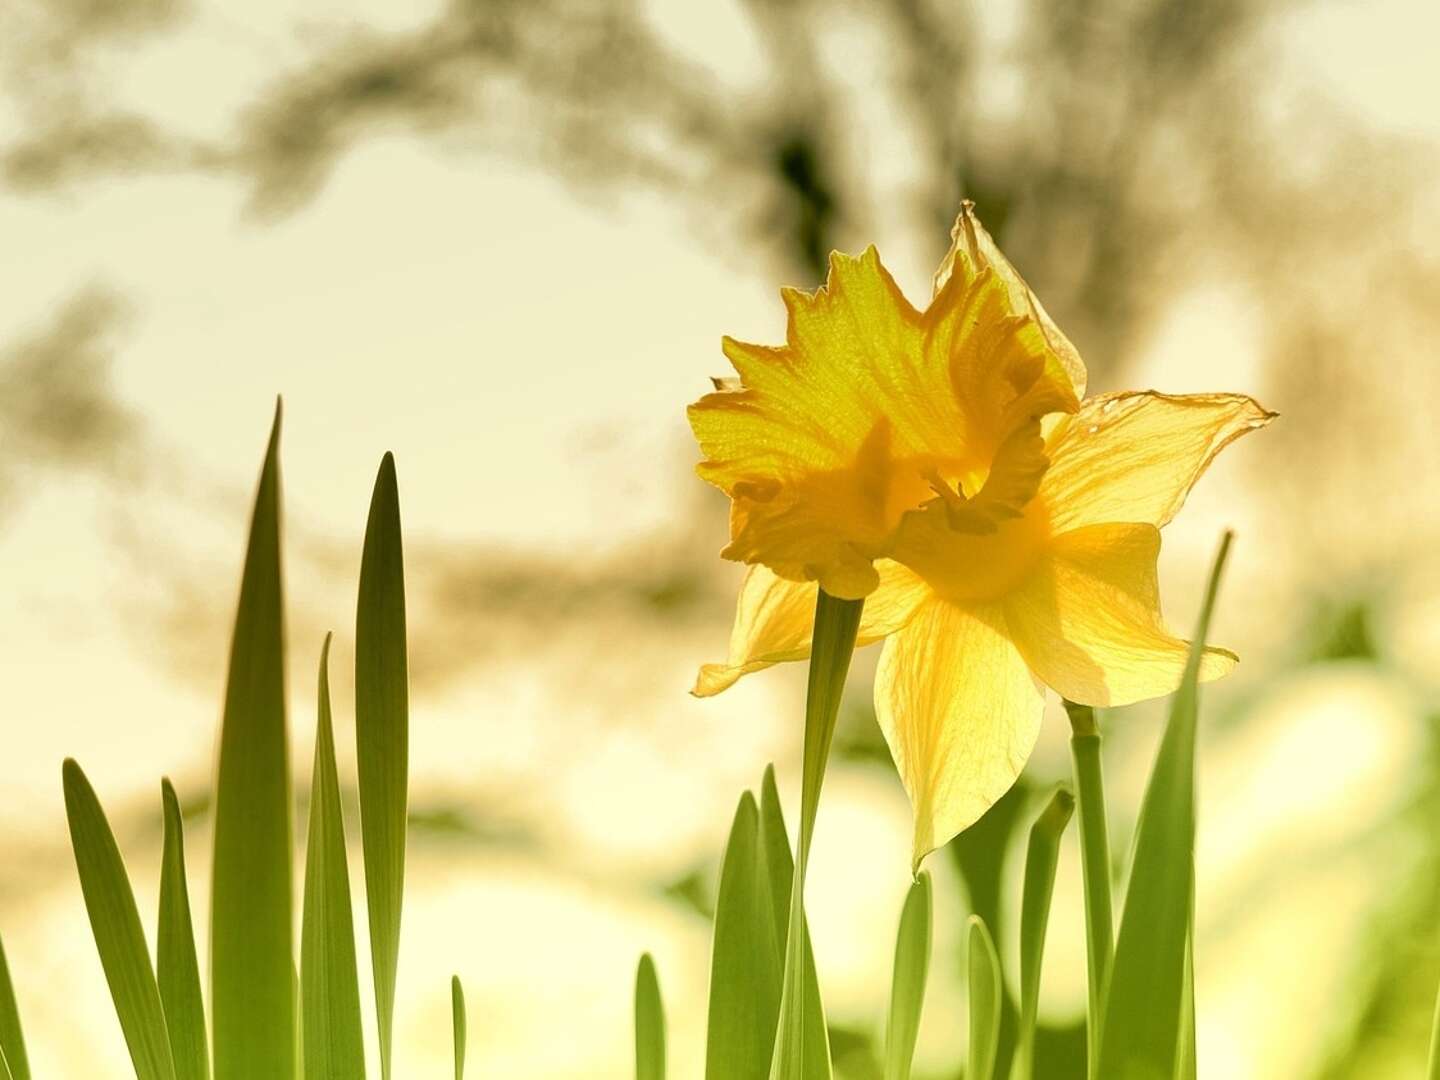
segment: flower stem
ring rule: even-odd
[[[810,847],[822,785],[846,676],[850,665],[864,600],[840,600],[820,589],[817,599],[806,702],[800,823],[790,902],[781,1004],[770,1074],[772,1080],[803,1080],[817,1064],[806,1062],[807,1037],[804,1029],[806,992],[805,933],[803,894]],[[829,1076],[828,1059],[819,1073]]]
[[[1086,913],[1088,970],[1089,975],[1087,1049],[1089,1078],[1096,1080],[1104,993],[1114,950],[1110,852],[1105,806],[1101,757],[1101,740],[1093,708],[1068,701],[1063,702],[1072,723],[1071,745],[1079,814],[1084,896]]]

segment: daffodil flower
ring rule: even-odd
[[[784,291],[789,317],[786,345],[774,349],[725,340],[723,348],[739,373],[691,407],[690,420],[706,458],[698,472],[732,498],[730,558],[748,563],[726,662],[702,667],[694,693],[712,696],[749,672],[809,655],[817,590],[865,602],[856,645],[885,641],[874,686],[876,713],[915,811],[914,864],[979,818],[1015,782],[1037,739],[1046,687],[1081,705],[1114,706],[1171,693],[1178,684],[1189,647],[1162,624],[1156,570],[1160,533],[1219,450],[1274,417],[1248,396],[1111,393],[1082,400],[1086,371],[1077,354],[965,205],[926,310],[911,307],[871,248],[857,258],[833,254],[827,284],[813,294]],[[1200,678],[1217,679],[1235,666],[1234,653],[1208,647]]]

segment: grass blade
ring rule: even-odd
[[[286,730],[278,452],[281,414],[278,406],[256,498],[234,629],[223,718],[215,802],[211,914],[211,966],[214,1072],[216,1080],[287,1080],[294,1075],[296,1059],[296,1009],[294,1000],[291,799]]]
[[[456,974],[452,979],[451,987],[452,995],[452,1020],[455,1080],[463,1080],[466,1053],[467,1021],[463,988],[459,978]]]
[[[74,855],[93,934],[115,1008],[138,1080],[176,1080],[164,1013],[141,922],[120,851],[93,788],[74,759],[66,759],[62,771],[65,802]]]
[[[664,1080],[666,1069],[666,1041],[664,1012],[653,958],[647,953],[641,956],[637,971],[635,999],[636,1080]]]
[[[1426,1076],[1428,1080],[1440,1080],[1440,993],[1438,993],[1432,1023],[1432,1030]]]
[[[13,1076],[3,1050],[4,1049],[0,1049],[0,1080],[13,1080]]]
[[[390,1080],[393,1013],[401,927],[406,837],[408,748],[408,686],[403,555],[397,481],[393,455],[385,454],[374,487],[364,542],[357,609],[355,675],[357,760],[365,876],[382,1079]]]
[[[1193,950],[1194,922],[1193,903],[1186,944],[1184,985],[1182,1003],[1181,1039],[1176,1074],[1177,1080],[1197,1080],[1197,1056],[1196,1037]]]
[[[1024,878],[1021,925],[1021,1010],[1016,1062],[1012,1074],[1013,1080],[1031,1080],[1034,1072],[1035,1031],[1044,946],[1059,854],[1060,841],[1074,810],[1075,800],[1069,789],[1061,784],[1031,829]]]
[[[722,861],[714,920],[707,1033],[706,1080],[763,1080],[768,1073],[779,1006],[783,957],[784,912],[788,892],[773,898],[765,849],[761,842],[760,815],[753,795],[747,790],[739,801]],[[785,859],[789,859],[788,841],[781,833]]]
[[[331,638],[327,633],[322,650],[318,681],[318,721],[310,800],[301,939],[300,995],[302,1014],[304,1076],[330,1080],[364,1080],[365,1070],[360,1000],[345,836],[336,762],[329,689],[328,660]]]
[[[909,1080],[922,1012],[931,951],[933,927],[931,878],[927,870],[922,872],[909,889],[902,911],[897,938],[892,983],[892,993],[887,1027],[884,1080]]]
[[[969,1050],[965,1080],[994,1080],[1003,998],[1003,990],[1000,963],[993,941],[983,920],[976,916],[971,916],[968,923],[969,971]]]
[[[12,1080],[30,1080],[30,1073],[23,1035],[20,1016],[2,940],[0,940],[0,1059],[4,1062]]]
[[[864,600],[837,600],[822,589],[818,591],[807,691],[799,833],[791,890],[781,1006],[770,1073],[771,1080],[801,1080],[810,1076],[830,1077],[828,1042],[824,1046],[822,1063],[810,1061],[816,1038],[806,1033],[808,1004],[814,982],[812,969],[806,962],[807,934],[803,932],[805,925],[803,894],[811,840],[822,785],[846,676],[852,657]]]
[[[164,1012],[177,1080],[209,1080],[209,1058],[207,1032],[185,863],[183,821],[176,793],[168,778],[162,780],[164,831],[157,942],[157,984]]]
[[[1096,1080],[1104,993],[1112,961],[1114,944],[1111,860],[1104,794],[1100,735],[1093,708],[1064,701],[1072,726],[1071,744],[1079,817],[1082,870],[1087,937],[1088,985],[1087,1010],[1087,1077]]]
[[[1195,750],[1198,708],[1198,668],[1231,538],[1228,532],[1222,541],[1210,575],[1206,596],[1183,679],[1172,701],[1169,719],[1145,794],[1137,824],[1130,884],[1125,901],[1103,1017],[1098,1074],[1109,1080],[1144,1080],[1175,1075],[1181,1038],[1187,944],[1194,883],[1195,799]]]

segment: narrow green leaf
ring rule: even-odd
[[[18,1006],[2,940],[0,940],[0,1059],[4,1059],[12,1080],[30,1080],[30,1072]]]
[[[1021,930],[1021,1005],[1020,1026],[1013,1080],[1030,1080],[1034,1073],[1034,1044],[1040,980],[1046,934],[1058,861],[1060,841],[1074,810],[1075,800],[1070,790],[1061,784],[1038,818],[1030,832],[1023,888]]]
[[[799,1080],[817,1075],[810,1060],[814,1037],[806,1034],[810,977],[805,960],[807,935],[796,930],[805,927],[803,893],[811,840],[828,757],[846,676],[850,665],[864,601],[836,599],[821,589],[817,596],[807,694],[802,775],[801,814],[795,866],[791,890],[781,1007],[770,1074],[772,1080]],[[830,1061],[827,1041],[819,1076],[830,1077]]]
[[[318,681],[318,720],[310,800],[302,924],[300,985],[301,989],[304,1075],[329,1080],[364,1080],[365,1070],[360,1000],[345,835],[336,762],[327,665],[331,638],[327,633],[322,650]]]
[[[1132,869],[1121,920],[1103,1018],[1098,1074],[1108,1080],[1149,1080],[1174,1076],[1179,1053],[1188,931],[1194,881],[1195,802],[1195,750],[1198,708],[1198,671],[1232,534],[1224,535],[1210,575],[1206,596],[1184,675],[1172,702],[1169,718],[1137,822]]]
[[[932,883],[928,871],[922,871],[910,887],[903,907],[897,936],[885,1052],[885,1080],[909,1080],[922,1012],[932,944]]]
[[[762,779],[760,806],[760,839],[774,910],[776,938],[781,944],[780,962],[783,968],[785,947],[788,943],[789,904],[793,885],[793,861],[773,767],[768,765]],[[805,1080],[827,1080],[830,1076],[829,1037],[807,921],[802,907],[803,938],[801,942],[805,997],[803,1024],[805,1043]],[[773,1045],[775,1027],[768,1034]]]
[[[746,791],[739,801],[722,862],[714,918],[707,1035],[706,1080],[763,1080],[768,1073],[779,1006],[783,957],[785,895],[773,899],[760,834],[759,812],[752,794]],[[782,840],[787,864],[789,859],[788,840]]]
[[[1087,936],[1088,984],[1087,1013],[1087,1077],[1097,1080],[1098,1059],[1104,992],[1113,956],[1114,940],[1112,904],[1111,860],[1105,804],[1101,755],[1101,739],[1093,708],[1064,701],[1072,726],[1071,744],[1079,817],[1082,870]]]
[[[1177,1080],[1197,1080],[1197,1053],[1195,1027],[1195,1004],[1193,950],[1194,927],[1193,902],[1186,944],[1184,985],[1183,989],[1181,1038],[1176,1073]]]
[[[96,794],[74,759],[65,760],[62,772],[65,802],[74,855],[92,930],[115,1008],[138,1080],[176,1080],[162,1004],[138,911],[121,854]]]
[[[393,1012],[401,926],[406,838],[408,747],[408,686],[403,555],[397,480],[393,456],[385,454],[374,487],[364,542],[357,609],[355,675],[357,760],[365,876],[382,1078],[390,1080]]]
[[[1001,1013],[1004,1006],[1000,960],[984,920],[972,915],[968,921],[969,1017],[969,1050],[965,1080],[994,1080],[996,1057],[1000,1033]]]
[[[458,975],[453,975],[451,984],[452,998],[452,1020],[455,1080],[463,1080],[466,1053],[467,1019],[463,988]]]
[[[641,956],[636,976],[635,1001],[636,1080],[664,1080],[666,1072],[666,1040],[664,1012],[653,958],[647,953]]]
[[[164,829],[157,944],[157,983],[166,1021],[177,1080],[209,1080],[208,1038],[186,872],[182,815],[176,793],[168,778],[161,779]]]
[[[234,628],[222,725],[215,804],[211,908],[211,968],[214,1077],[218,1080],[288,1080],[294,1075],[296,1058],[296,1005],[294,1000],[291,793],[286,731],[279,463],[280,410],[278,406],[256,497]]]
[[[0,1080],[13,1080],[13,1076],[5,1055],[3,1049],[0,1049]]]
[[[1432,1028],[1426,1076],[1428,1080],[1440,1080],[1440,993],[1438,993],[1432,1023]]]

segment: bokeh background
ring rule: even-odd
[[[448,1061],[448,974],[467,983],[474,1075],[550,1079],[628,1075],[633,964],[642,948],[656,953],[669,1014],[674,1075],[700,1076],[712,888],[734,801],[771,760],[794,807],[803,672],[775,670],[705,703],[686,696],[696,665],[723,653],[739,571],[720,562],[724,500],[697,481],[682,409],[723,369],[718,336],[780,341],[779,284],[818,285],[827,251],[875,244],[913,300],[923,301],[961,197],[967,197],[1089,361],[1092,388],[1251,392],[1283,418],[1222,456],[1167,534],[1161,569],[1171,623],[1186,629],[1219,531],[1239,531],[1215,636],[1243,665],[1204,699],[1198,946],[1199,1069],[1225,1079],[1417,1076],[1440,965],[1440,359],[1438,14],[1432,0],[1266,3],[1249,0],[1022,0],[958,5],[934,0],[346,0],[290,5],[268,0],[9,0],[0,17],[0,923],[40,1076],[124,1077],[128,1070],[67,851],[59,762],[77,755],[107,803],[147,910],[155,901],[161,773],[173,776],[189,811],[192,889],[206,908],[207,793],[248,504],[276,393],[283,393],[292,722],[297,773],[309,772],[316,663],[324,630],[337,631],[335,672],[347,671],[363,520],[380,453],[397,453],[407,539],[412,669],[412,840],[398,1010],[399,1077],[442,1075]],[[873,655],[860,655],[825,793],[808,895],[839,1074],[874,1078],[895,925],[907,880],[909,811],[867,704]],[[1020,843],[1041,797],[1068,770],[1067,725],[1056,708],[1022,785],[931,864],[937,880],[936,950],[917,1073],[957,1077],[964,1039],[961,928],[971,909],[992,920],[1014,972]],[[1042,997],[1044,1075],[1077,1076],[1085,981],[1077,850],[1062,856]],[[1122,854],[1160,724],[1157,707],[1105,716],[1114,846]],[[335,678],[342,774],[354,775],[349,677]]]

